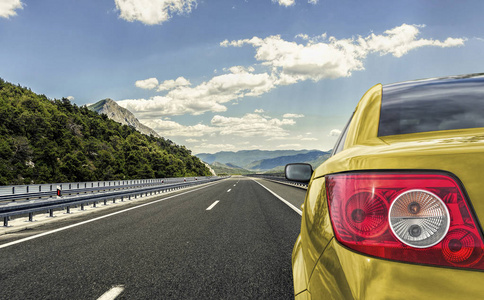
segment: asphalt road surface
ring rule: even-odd
[[[14,235],[0,236],[0,299],[100,299],[165,299],[292,299],[293,295],[291,252],[300,229],[301,216],[293,209],[255,181],[244,177],[235,177],[228,179],[166,195],[127,207],[68,221],[58,222]],[[263,185],[298,208],[304,200],[305,190],[266,181],[258,180]],[[40,234],[45,235],[26,240]]]

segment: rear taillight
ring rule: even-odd
[[[466,200],[457,182],[450,176],[439,174],[375,173],[363,173],[327,175],[326,180],[326,187],[332,223],[336,238],[341,244],[359,252],[378,257],[393,260],[423,264],[471,268],[484,270],[484,251],[482,237]]]

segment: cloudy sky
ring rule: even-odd
[[[187,147],[195,153],[253,149],[312,149],[329,150],[364,92],[375,84],[484,71],[484,28],[482,24],[484,1],[418,0],[378,0],[181,0],[0,0],[0,77],[7,81],[29,87],[34,91],[52,98],[68,97],[78,105],[93,103],[105,98],[111,98],[134,113],[140,121],[154,129],[161,135]]]

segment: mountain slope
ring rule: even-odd
[[[89,109],[96,112],[100,114],[105,114],[111,119],[124,125],[127,125],[134,128],[140,132],[149,136],[150,134],[156,137],[160,137],[154,130],[140,123],[138,119],[128,110],[120,106],[114,101],[108,98],[107,99],[101,100],[92,105],[88,106]]]
[[[236,175],[244,175],[253,173],[253,172],[233,165],[231,164],[225,164],[217,162],[215,162],[209,166],[219,175],[221,174]]]
[[[68,99],[50,100],[44,95],[37,95],[29,89],[10,84],[0,79],[0,185],[58,182],[93,181],[104,180],[152,178],[211,175],[208,169],[198,158],[191,155],[191,151],[168,140],[142,134],[127,125],[122,125],[110,119],[105,115],[100,115],[86,108],[73,105]]]
[[[326,160],[329,156],[330,152],[326,152],[314,150],[306,153],[295,154],[297,155],[284,156],[256,161],[246,167],[251,170],[270,170],[279,167],[284,166],[290,163],[305,162],[307,163],[316,162],[323,159],[324,156]]]
[[[205,153],[196,154],[201,160],[211,164],[216,161],[225,164],[230,163],[234,165],[239,166],[246,169],[255,161],[274,158],[284,156],[288,156],[311,152],[308,150],[278,150],[274,151],[258,150],[243,150],[235,152],[230,151],[226,151],[218,152],[213,154]]]

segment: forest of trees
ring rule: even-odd
[[[67,99],[57,100],[48,99],[45,95],[37,95],[29,89],[6,82],[0,78],[0,185],[109,180],[211,175],[208,168],[184,146],[179,146],[167,139],[144,135],[134,129],[111,120],[105,115],[100,115],[84,106],[78,107]]]

